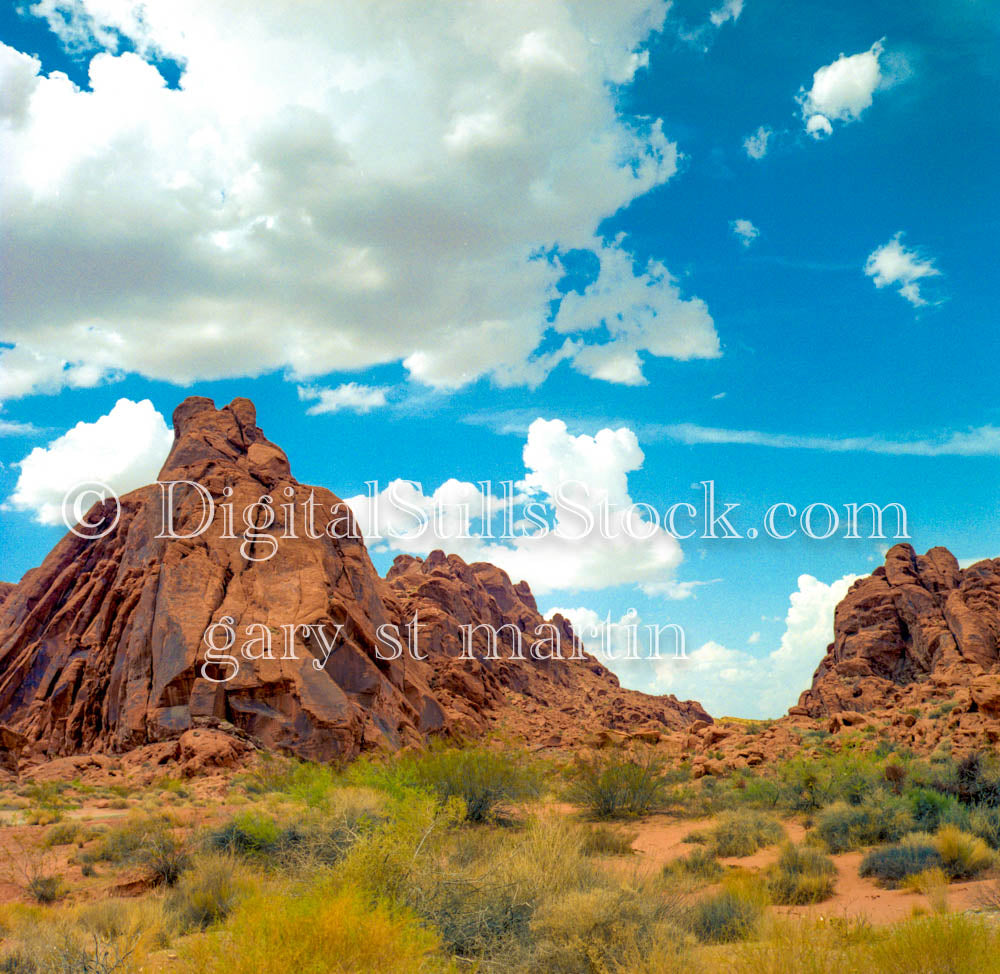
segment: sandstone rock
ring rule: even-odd
[[[962,571],[948,550],[936,547],[919,557],[909,545],[901,544],[889,549],[884,566],[854,584],[835,611],[834,638],[816,671],[810,688],[803,693],[794,712],[820,717],[847,710],[867,712],[888,704],[901,705],[900,690],[919,685],[947,690],[968,686],[974,676],[1000,670],[1000,559],[982,561]]]
[[[586,653],[578,660],[484,659],[485,632],[476,633],[474,660],[461,659],[460,626],[486,624],[524,635],[526,648],[543,621],[529,588],[488,563],[471,564],[438,551],[423,559],[401,556],[384,580],[377,575],[347,507],[330,491],[301,484],[293,478],[286,455],[257,426],[254,405],[243,398],[217,410],[211,400],[191,396],[174,410],[174,444],[159,476],[160,481],[192,481],[204,486],[216,506],[216,518],[201,535],[203,500],[192,487],[176,492],[174,528],[187,539],[164,538],[161,489],[153,484],[124,496],[115,530],[96,540],[69,534],[19,584],[0,590],[0,721],[25,739],[32,761],[79,753],[108,753],[194,740],[195,729],[210,724],[223,735],[198,740],[211,749],[183,756],[184,767],[209,767],[234,759],[240,734],[311,760],[351,757],[366,749],[407,747],[434,733],[474,736],[496,726],[530,740],[538,729],[525,720],[524,701],[536,701],[547,733],[578,740],[582,731],[625,737],[630,727],[676,729],[711,719],[698,704],[622,690],[615,675]],[[257,646],[254,659],[239,658],[239,669],[207,660],[206,628],[224,618],[232,619],[239,649],[252,625],[257,638],[275,640],[270,655]],[[405,626],[419,613],[424,659],[387,659],[378,627]],[[329,653],[314,634],[298,630],[287,648],[280,638],[288,625],[321,627],[340,636]],[[306,536],[304,504],[313,498],[316,537]],[[572,629],[558,614],[551,622],[571,649]],[[109,500],[88,511],[88,523],[115,512]],[[228,502],[235,513],[234,531],[225,531],[220,513]],[[239,515],[252,511],[247,538]]]

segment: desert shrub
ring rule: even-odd
[[[723,874],[723,867],[718,861],[714,852],[706,848],[699,848],[694,850],[686,856],[675,859],[665,865],[662,869],[666,875],[677,876],[689,876],[709,882],[715,881]]]
[[[146,846],[160,837],[169,834],[170,826],[169,820],[162,816],[147,816],[132,814],[124,822],[111,828],[102,835],[93,853],[94,859],[113,863],[119,865],[137,862]]]
[[[996,974],[1000,969],[1000,933],[982,920],[960,914],[921,917],[891,927],[866,950],[863,960],[868,962],[863,969],[883,974]]]
[[[500,805],[525,799],[537,795],[539,788],[539,775],[534,767],[513,753],[493,751],[485,748],[441,749],[432,750],[413,759],[407,775],[416,786],[435,794],[442,802],[457,797],[465,803],[467,820],[474,822],[481,822],[493,817]]]
[[[165,901],[165,909],[174,927],[182,934],[204,929],[225,919],[232,911],[240,899],[247,896],[252,885],[233,856],[207,855],[196,860],[191,868],[183,874]]]
[[[275,855],[281,847],[285,838],[282,829],[273,818],[250,811],[246,811],[237,815],[221,826],[208,832],[204,839],[207,850],[245,857],[266,857]]]
[[[587,828],[582,845],[582,852],[587,855],[604,855],[627,856],[633,854],[632,844],[639,834],[634,832],[624,832],[602,825]]]
[[[189,855],[185,844],[168,832],[159,832],[151,835],[138,852],[137,861],[148,868],[155,882],[173,886],[189,863]]]
[[[1000,850],[1000,807],[985,805],[974,805],[969,809],[968,830],[982,839],[994,850]]]
[[[844,802],[838,802],[824,809],[816,819],[816,833],[831,852],[837,853],[868,845],[895,841],[913,829],[913,818],[906,800],[882,793],[874,795],[860,805],[850,805]]]
[[[53,903],[64,894],[65,890],[63,879],[59,875],[43,874],[37,874],[28,878],[26,885],[28,893],[39,903]]]
[[[186,944],[180,970],[210,974],[323,974],[354,974],[360,970],[374,974],[393,974],[440,969],[445,965],[436,962],[439,939],[407,911],[382,903],[372,903],[357,890],[327,885],[299,893],[290,890],[255,894],[241,903],[218,932],[210,931]]]
[[[730,943],[747,939],[756,933],[767,904],[766,892],[758,885],[745,880],[730,882],[722,891],[699,900],[692,907],[689,922],[693,933],[702,943]]]
[[[82,828],[80,824],[76,822],[66,822],[53,825],[46,834],[44,841],[44,845],[48,847],[52,847],[72,844],[78,840],[82,833]]]
[[[598,818],[610,818],[645,814],[663,804],[669,779],[664,772],[663,762],[651,753],[641,756],[627,756],[610,752],[598,754],[588,758],[577,757],[571,772],[572,780],[567,797],[585,808]]]
[[[571,891],[563,897],[552,899],[540,906],[531,924],[535,944],[528,969],[556,974],[603,974],[610,971],[635,971],[641,959],[647,957],[654,947],[672,946],[674,955],[683,939],[676,902],[672,897],[651,895],[649,890],[609,889],[598,888]]]
[[[778,861],[767,876],[767,884],[772,902],[784,905],[799,905],[820,902],[830,897],[834,888],[836,868],[832,860],[820,850],[806,846],[797,846],[790,843],[784,846]]]
[[[993,865],[996,856],[981,838],[963,832],[955,826],[948,825],[942,827],[934,837],[933,842],[941,860],[944,869],[952,879],[963,879],[976,875]]]
[[[948,907],[948,889],[949,877],[941,867],[935,867],[912,875],[905,878],[900,885],[904,888],[923,894],[927,897],[935,911],[941,913],[946,912]]]
[[[743,857],[751,855],[760,849],[779,841],[784,835],[784,831],[779,821],[768,814],[749,809],[742,809],[723,814],[717,823],[708,833],[709,844],[715,855],[722,857]]]
[[[895,887],[908,877],[932,868],[942,868],[942,857],[929,837],[923,834],[915,833],[899,843],[872,850],[862,860],[858,873],[863,877],[872,877],[882,885]]]
[[[369,827],[376,821],[358,807],[332,812],[315,813],[286,825],[280,825],[274,818],[249,811],[240,814],[205,834],[203,844],[207,851],[253,860],[262,865],[303,870],[319,866],[328,866],[340,861],[357,838],[363,828]]]
[[[926,787],[910,789],[906,796],[910,806],[915,828],[920,831],[934,832],[943,824],[960,824],[968,819],[968,813],[955,796]]]

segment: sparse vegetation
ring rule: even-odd
[[[768,874],[767,885],[772,902],[784,905],[800,905],[819,902],[829,898],[834,890],[836,870],[833,860],[819,849],[791,844],[785,844],[777,863]]]
[[[715,855],[721,857],[743,857],[751,855],[762,848],[780,841],[785,833],[780,823],[774,816],[749,809],[742,809],[723,814],[716,825],[707,835],[708,842]]]
[[[572,783],[567,796],[599,818],[609,818],[642,815],[662,806],[665,798],[668,781],[662,761],[651,752],[641,755],[631,755],[607,752],[588,758],[578,758],[572,769]]]

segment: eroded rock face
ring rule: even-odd
[[[635,717],[665,726],[680,726],[705,714],[698,705],[623,691],[612,674],[591,658],[565,663],[458,660],[460,623],[511,624],[526,633],[542,622],[529,589],[490,565],[467,565],[455,556],[399,559],[385,581],[378,577],[346,505],[330,491],[298,484],[282,450],[263,436],[252,402],[239,398],[220,410],[206,398],[191,397],[174,410],[175,443],[157,479],[199,482],[217,505],[215,518],[202,534],[182,540],[163,537],[163,491],[155,484],[122,497],[118,525],[105,538],[89,539],[70,534],[0,602],[0,723],[25,739],[31,758],[87,752],[116,752],[181,736],[193,728],[230,725],[264,744],[322,761],[377,746],[396,748],[438,732],[480,733],[512,709],[511,694],[530,695],[548,709],[580,702],[580,717],[608,727]],[[205,628],[225,617],[232,619],[237,651],[250,633],[271,635],[271,657],[255,646],[256,660],[239,659],[239,672],[226,682],[212,682],[234,672],[228,664],[206,664]],[[425,660],[389,659],[379,626],[407,624],[417,611],[426,624]],[[177,490],[172,507],[176,534],[193,534],[206,515],[203,499],[190,487]],[[282,626],[322,625],[330,636],[342,627],[330,654],[317,637],[297,630],[288,659]],[[87,522],[114,514],[111,501],[90,510]],[[306,537],[304,502],[312,496],[313,537]],[[229,502],[236,518],[227,531],[223,511]],[[274,522],[256,502],[268,496]],[[583,707],[588,695],[602,698],[601,706]],[[264,535],[279,538],[272,557],[263,558],[272,548]],[[569,623],[553,620],[571,643]],[[241,513],[252,507],[249,529],[241,521]]]
[[[886,706],[899,696],[898,690],[923,683],[959,687],[973,686],[985,713],[1000,702],[1000,559],[982,561],[962,570],[949,551],[939,546],[918,557],[910,545],[899,544],[888,551],[884,566],[853,585],[835,611],[834,640],[816,671],[811,687],[801,695],[798,711],[814,717],[829,716],[842,711],[863,712]]]

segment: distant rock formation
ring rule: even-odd
[[[154,484],[123,496],[117,526],[99,540],[66,534],[40,566],[0,592],[0,722],[31,759],[88,752],[120,752],[157,741],[173,740],[194,727],[231,728],[268,746],[324,761],[380,746],[392,749],[421,741],[428,733],[477,734],[497,725],[528,735],[547,725],[595,733],[621,727],[679,728],[708,716],[698,704],[622,690],[615,677],[592,657],[561,662],[459,659],[459,624],[514,625],[529,645],[542,619],[526,583],[515,584],[498,568],[434,552],[426,560],[399,557],[385,581],[378,576],[360,537],[343,537],[353,518],[334,493],[298,484],[283,451],[262,434],[252,402],[241,398],[218,410],[210,399],[191,396],[173,412],[175,440],[158,480],[194,481],[206,488],[217,507],[216,520],[204,533],[182,540],[163,537],[162,489]],[[241,638],[251,624],[275,637],[271,658],[239,659],[239,672],[226,682],[212,682],[233,671],[213,662],[206,671],[205,629],[227,616]],[[420,613],[425,660],[379,658],[379,626],[404,625]],[[192,487],[181,489],[173,507],[175,532],[192,535],[203,520],[203,501]],[[288,624],[343,627],[331,653],[314,634],[299,633],[293,646],[300,659],[283,659],[282,628]],[[266,539],[244,540],[240,512],[254,508],[253,530],[280,538],[269,558]],[[312,491],[317,517],[313,539],[303,534],[301,503]],[[236,515],[235,530],[225,532],[219,511],[230,502]],[[108,500],[88,512],[88,523],[115,513]],[[272,498],[273,524],[256,504],[264,494]],[[557,616],[552,622],[572,644],[570,624]],[[552,715],[554,723],[530,720],[531,712]]]
[[[973,707],[977,693],[984,696],[984,707],[992,706],[985,697],[1000,697],[1000,559],[983,560],[963,570],[949,551],[939,546],[918,557],[910,545],[898,544],[888,551],[884,565],[853,585],[835,611],[834,638],[816,671],[811,685],[791,712],[820,718],[844,711],[865,713],[891,704],[901,688],[932,682],[939,686],[981,688],[973,691]]]

